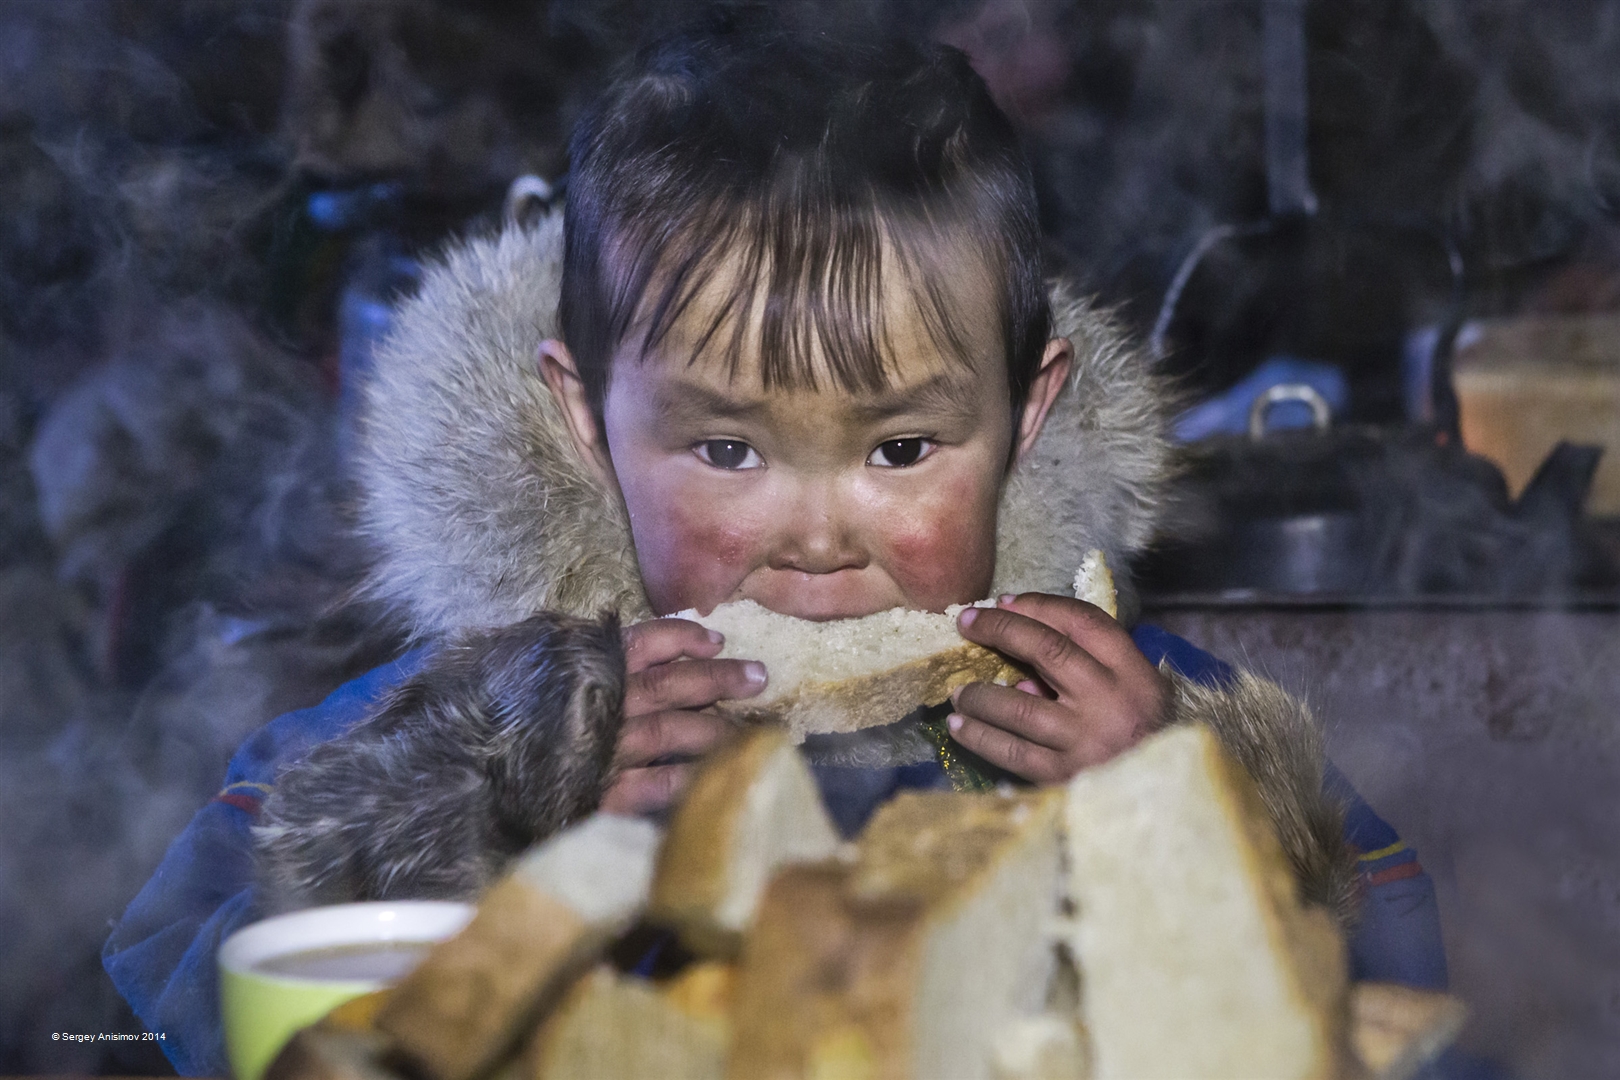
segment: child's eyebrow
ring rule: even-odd
[[[878,421],[909,413],[918,413],[955,418],[973,418],[983,411],[982,393],[977,384],[942,372],[912,387],[886,390],[856,404],[853,411],[865,421]]]
[[[678,422],[718,418],[748,418],[765,411],[766,403],[759,399],[738,399],[697,383],[678,380],[660,389],[656,399],[656,411],[661,420]]]

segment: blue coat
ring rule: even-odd
[[[182,1075],[227,1074],[220,1018],[215,954],[222,939],[260,916],[255,895],[251,829],[259,807],[281,768],[353,726],[384,691],[411,676],[423,664],[429,650],[420,648],[337,689],[319,705],[280,716],[247,739],[230,762],[223,788],[170,846],[156,873],[130,904],[105,945],[102,960],[114,983],[149,1030],[165,1033],[164,1051]],[[1432,881],[1396,833],[1356,794],[1342,774],[1329,765],[1326,785],[1347,806],[1346,837],[1360,853],[1364,889],[1362,915],[1350,945],[1352,976],[1443,990],[1447,972]],[[902,788],[936,787],[947,783],[942,768],[932,763],[877,770],[819,767],[815,770],[832,816],[847,833],[856,830],[880,803]],[[1155,665],[1164,659],[1183,676],[1212,686],[1233,678],[1230,666],[1160,628],[1141,624],[1132,633],[1137,646]]]

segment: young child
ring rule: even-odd
[[[647,51],[576,130],[565,216],[453,249],[403,311],[372,388],[361,476],[365,525],[378,550],[372,590],[408,617],[423,647],[254,735],[233,760],[223,794],[190,825],[107,943],[106,968],[183,1073],[223,1069],[212,960],[221,937],[256,916],[289,906],[383,897],[471,897],[525,847],[592,810],[658,814],[676,797],[693,761],[728,732],[707,705],[758,693],[771,675],[757,663],[715,659],[721,643],[694,622],[653,617],[743,598],[810,620],[858,616],[901,605],[929,611],[995,594],[997,606],[963,613],[961,634],[1023,661],[1040,676],[1015,688],[972,684],[946,706],[953,740],[991,764],[1032,783],[1060,783],[1169,723],[1208,722],[1256,777],[1308,897],[1353,918],[1357,846],[1398,890],[1361,903],[1358,973],[1428,985],[1444,980],[1427,881],[1391,832],[1345,790],[1326,792],[1320,738],[1302,705],[1150,626],[1134,631],[1066,594],[1084,551],[1102,547],[1116,569],[1149,538],[1167,454],[1155,381],[1104,319],[1045,282],[1033,186],[1016,135],[958,52],[787,37],[766,25],[693,32]],[[813,739],[807,749],[835,818],[850,831],[898,787],[947,784],[919,712],[867,733]]]

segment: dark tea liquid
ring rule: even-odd
[[[328,981],[370,981],[393,982],[401,979],[417,966],[433,946],[424,942],[395,941],[333,946],[296,952],[266,959],[255,965],[253,970],[266,975]]]

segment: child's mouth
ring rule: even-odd
[[[769,571],[751,576],[730,599],[750,599],[774,612],[813,621],[826,621],[861,617],[892,608],[912,606],[894,584],[882,576],[859,570],[842,570],[826,574],[811,574],[798,571]]]

